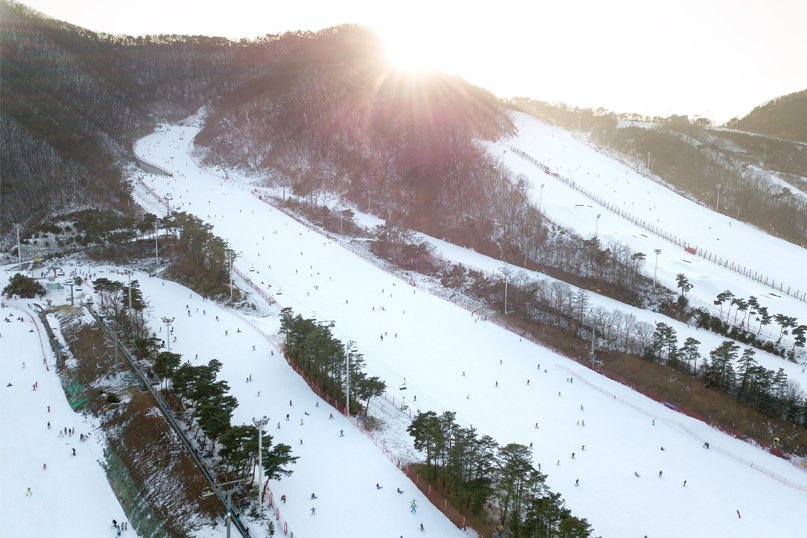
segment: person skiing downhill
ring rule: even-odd
[[[410,509],[411,513],[416,513],[417,507],[417,501],[414,499],[413,498],[410,504]]]

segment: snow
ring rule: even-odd
[[[102,465],[104,461],[102,431],[88,418],[73,412],[65,396],[55,368],[55,360],[39,322],[29,309],[30,301],[9,301],[0,310],[0,318],[12,321],[0,323],[0,427],[3,433],[3,441],[0,445],[0,524],[3,536],[16,537],[46,536],[50,538],[97,537],[116,536],[111,524],[112,518],[122,523],[126,517],[107,479]],[[75,435],[59,435],[64,428],[75,428]],[[123,536],[138,536],[131,527]],[[90,435],[89,441],[80,442],[80,434]],[[31,496],[25,495],[29,487],[32,492]]]
[[[186,151],[197,127],[167,126],[135,144],[137,153],[173,171],[173,178],[142,175],[149,187],[161,195],[173,193],[173,206],[200,216],[239,253],[236,264],[266,292],[301,314],[335,322],[335,336],[356,342],[371,375],[380,375],[393,389],[406,380],[408,403],[418,410],[457,411],[458,420],[501,442],[533,443],[535,464],[541,464],[551,487],[561,492],[575,514],[587,518],[601,536],[799,536],[803,527],[803,508],[807,500],[807,475],[785,461],[668,408],[468,312],[386,272],[258,199],[245,183],[224,180],[198,169]],[[424,501],[416,519],[407,512],[412,485],[343,418],[328,422],[323,407],[299,379],[291,377],[279,356],[265,356],[277,328],[277,317],[255,319],[234,335],[239,325],[226,314],[218,324],[195,313],[199,298],[173,295],[173,285],[167,283],[155,293],[149,286],[146,295],[155,303],[154,316],[176,315],[176,349],[188,357],[198,352],[202,361],[215,357],[225,363],[223,373],[241,403],[236,420],[266,414],[274,424],[289,411],[290,421],[268,432],[289,443],[301,457],[293,476],[273,486],[276,494],[289,494],[289,503],[280,508],[297,536],[316,536],[349,531],[351,536],[397,535],[424,519],[427,530],[443,537],[458,533]],[[721,245],[743,260],[757,246],[771,256],[757,261],[782,279],[801,280],[804,251],[721,217],[711,217],[636,179],[610,161],[582,152],[580,143],[562,133],[519,118],[520,138],[507,142],[552,162],[563,174],[620,176],[620,181],[601,180],[611,190],[621,181],[633,182],[627,202],[636,201],[665,221],[692,209],[694,217],[678,224],[685,233],[693,223],[712,225],[715,234],[728,239]],[[507,163],[548,184],[542,200],[553,219],[593,232],[595,212],[603,212],[599,233],[608,239],[639,238],[631,244],[637,250],[665,249],[659,260],[659,278],[669,286],[686,262],[688,277],[708,300],[727,286],[737,292],[764,296],[777,312],[803,312],[803,305],[786,297],[776,299],[750,281],[668,246],[598,209],[576,209],[581,196],[549,178],[536,176],[536,168],[520,157],[505,154]],[[137,183],[135,196],[144,207],[156,212],[163,208]],[[310,516],[309,489],[318,492],[317,516]],[[537,153],[538,139],[555,149],[551,156]],[[408,493],[401,499],[393,492],[398,483]],[[741,245],[727,240],[743,229]],[[181,311],[193,301],[192,319]],[[254,380],[247,388],[243,381],[251,372]],[[589,188],[595,189],[599,180],[591,178]],[[376,492],[376,481],[386,486]],[[706,439],[712,449],[701,448]]]
[[[655,267],[654,249],[659,249],[657,279],[670,289],[676,289],[675,277],[683,272],[694,286],[691,295],[705,304],[711,304],[718,293],[728,288],[738,297],[756,296],[771,312],[794,316],[803,322],[807,319],[807,302],[801,301],[692,254],[610,211],[553,176],[546,174],[532,163],[510,150],[510,146],[521,150],[597,196],[621,205],[624,211],[686,241],[692,245],[765,275],[771,280],[804,294],[807,288],[804,269],[807,265],[807,250],[769,235],[758,229],[699,205],[650,180],[622,163],[602,154],[565,131],[524,114],[515,112],[511,114],[519,133],[515,137],[487,145],[489,151],[512,170],[529,178],[533,200],[554,221],[586,237],[592,237],[596,230],[602,242],[616,241],[629,245],[633,251],[647,253],[647,271]]]

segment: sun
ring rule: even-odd
[[[414,39],[410,34],[403,36],[393,34],[384,36],[384,43],[387,60],[391,67],[396,70],[411,73],[419,73],[440,69],[436,60],[436,52],[423,40]]]

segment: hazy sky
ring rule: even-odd
[[[718,122],[746,113],[767,99],[807,88],[807,0],[683,0],[660,2],[653,0],[499,0],[491,2],[424,0],[389,2],[377,0],[23,0],[26,4],[50,16],[97,31],[131,34],[166,33],[250,37],[301,29],[315,30],[342,23],[358,23],[375,29],[399,59],[454,72],[502,97],[522,95],[542,100],[667,116],[672,113],[707,116]]]

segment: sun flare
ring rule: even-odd
[[[435,53],[433,50],[421,41],[413,39],[409,36],[404,37],[392,36],[385,36],[384,41],[387,60],[393,69],[405,72],[416,73],[438,69]]]

